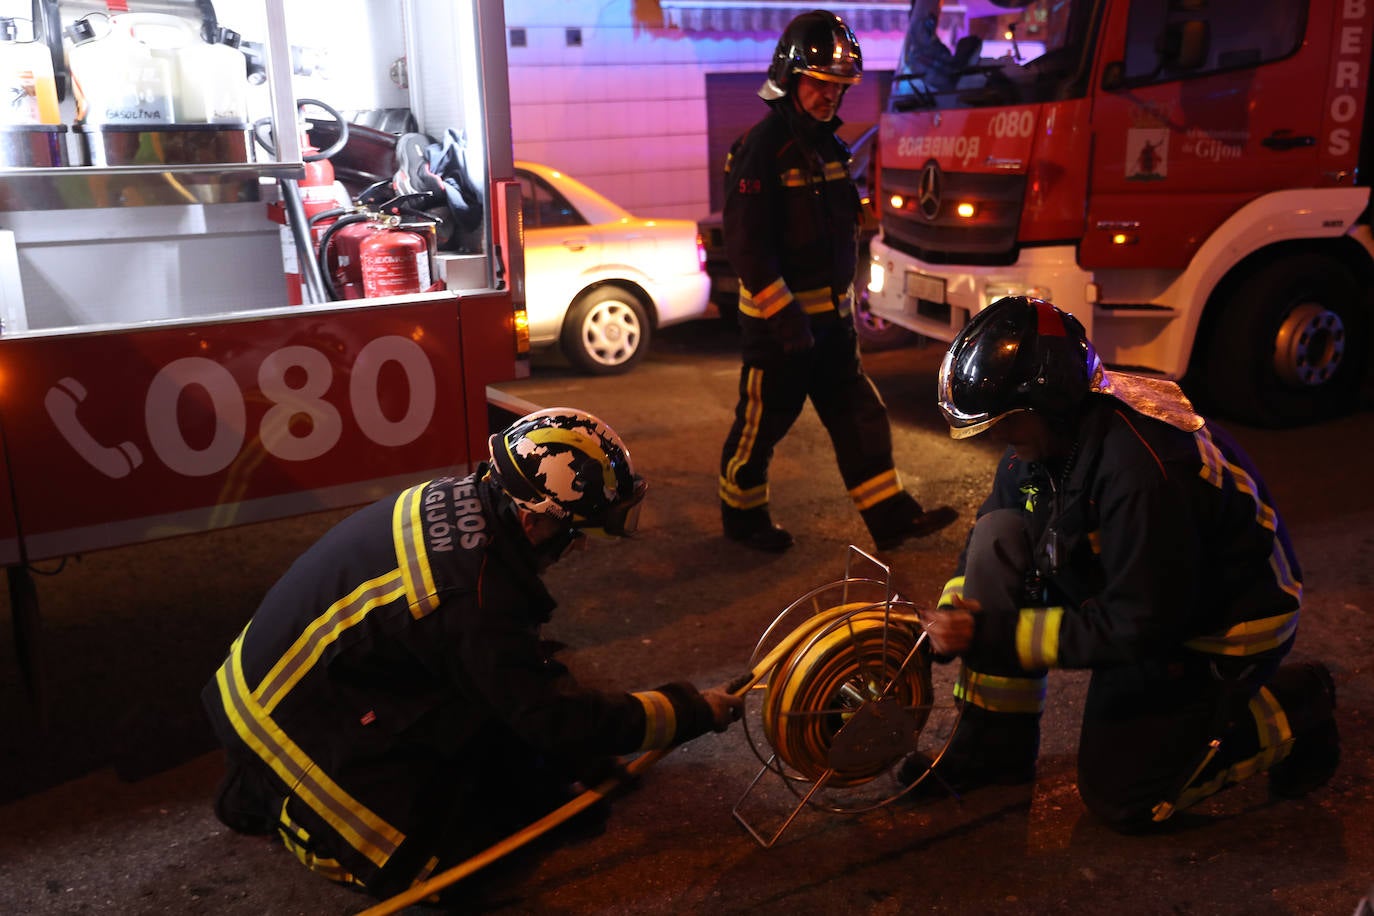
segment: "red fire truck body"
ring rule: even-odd
[[[1370,347],[1371,233],[1369,223],[1367,104],[1374,8],[1364,0],[1220,0],[1203,4],[1100,0],[993,4],[983,0],[952,6],[918,0],[880,131],[881,234],[871,243],[870,308],[873,315],[946,342],[977,312],[1004,295],[1040,295],[1078,316],[1108,364],[1185,381],[1205,405],[1251,423],[1286,424],[1349,409],[1364,380]]]
[[[31,680],[36,665],[38,612],[29,564],[80,553],[364,503],[433,475],[467,472],[487,456],[489,385],[528,373],[522,254],[500,7],[476,2],[338,1],[237,0],[217,4],[223,24],[226,10],[243,13],[261,41],[269,115],[254,128],[224,127],[232,159],[148,160],[187,138],[207,137],[207,125],[165,125],[142,133],[134,162],[12,162],[0,167],[0,548],[8,576],[16,644]],[[283,251],[271,193],[311,171],[302,159],[298,79],[315,74],[308,94],[343,93],[371,71],[378,68],[382,111],[403,113],[433,137],[461,127],[485,216],[463,252],[433,256],[436,282],[402,295],[334,301],[289,296],[297,251]],[[333,58],[330,80],[318,79],[327,39],[315,24],[337,20],[337,34],[378,45]],[[272,155],[248,154],[245,133],[276,137]],[[210,4],[157,2],[158,16],[174,6],[198,23]],[[90,3],[57,4],[64,22]],[[366,106],[335,98],[330,107],[374,109],[376,94]],[[291,14],[311,27],[288,30]]]

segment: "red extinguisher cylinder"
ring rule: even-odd
[[[429,247],[427,239],[419,233],[399,228],[390,228],[373,234],[362,241],[360,247],[360,258],[364,297],[369,298],[387,296],[415,294],[429,289],[432,283],[429,259]]]
[[[364,297],[363,275],[361,259],[361,250],[363,241],[381,230],[371,221],[362,220],[342,226],[331,235],[326,252],[326,266],[334,289],[339,299],[358,299]]]

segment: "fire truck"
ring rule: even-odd
[[[881,230],[871,245],[870,308],[875,315],[931,338],[948,342],[981,308],[1006,295],[1042,296],[1077,316],[1108,365],[1181,381],[1205,408],[1254,425],[1285,426],[1346,412],[1357,402],[1369,365],[1374,242],[1369,224],[1371,135],[1368,110],[1374,6],[1364,0],[971,0],[916,0],[879,135]]]
[[[0,560],[7,569],[16,642],[27,677],[37,668],[38,609],[30,575],[33,565],[91,551],[364,503],[431,475],[466,472],[486,454],[491,384],[527,374],[518,184],[515,180],[501,4],[475,0],[113,0],[107,2],[25,1],[23,10],[1,9],[9,35],[1,50],[23,56],[23,69],[7,71],[15,102],[0,133],[5,159],[0,175]],[[410,221],[410,261],[391,259],[422,279],[415,286],[377,286],[356,299],[321,296],[318,215],[352,205],[350,189],[332,176],[311,124],[338,140],[349,131],[382,149],[361,153],[345,139],[338,170],[391,175],[398,133],[375,125],[397,115],[405,136],[457,139],[480,218],[458,245],[440,249],[433,223]],[[374,227],[378,236],[401,226],[397,216]],[[52,106],[23,101],[51,91]],[[305,97],[329,110],[306,112]]]

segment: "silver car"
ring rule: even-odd
[[[687,220],[638,218],[572,177],[548,166],[522,161],[516,163],[516,174],[521,186],[525,250],[526,304],[532,348],[558,345],[574,367],[592,374],[611,374],[627,371],[642,359],[656,329],[704,316],[708,312],[710,279],[705,271],[705,252],[696,222]]]

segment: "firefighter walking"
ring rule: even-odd
[[[893,462],[891,433],[885,405],[861,364],[851,315],[862,204],[848,172],[849,151],[835,135],[843,93],[862,78],[862,54],[853,34],[839,17],[818,9],[794,18],[779,40],[760,95],[772,110],[734,145],[726,166],[723,224],[727,257],[740,279],[739,311],[743,356],[735,418],[722,449],[719,490],[724,531],[729,539],[763,551],[780,552],[791,547],[794,538],[771,518],[768,469],[775,449],[810,400],[830,436],[845,486],[877,546],[885,550],[949,526],[957,514],[946,506],[928,512],[905,490]]]

